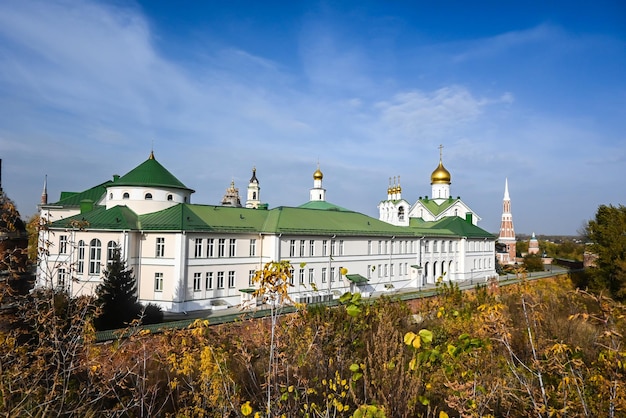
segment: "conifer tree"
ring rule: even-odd
[[[101,309],[101,313],[95,320],[96,328],[101,330],[121,328],[138,318],[141,311],[141,306],[137,300],[137,291],[136,280],[133,274],[132,268],[128,268],[125,261],[121,256],[121,252],[118,245],[113,250],[112,256],[104,272],[104,278],[102,283],[96,288],[97,304]]]

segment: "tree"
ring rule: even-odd
[[[541,256],[537,254],[528,254],[523,257],[523,266],[525,267],[526,271],[530,272],[543,271],[544,269],[544,265],[543,260]]]
[[[137,300],[137,293],[136,280],[133,274],[132,268],[128,268],[125,261],[121,256],[120,246],[116,246],[113,250],[112,257],[108,264],[104,274],[103,282],[96,288],[97,304],[101,309],[101,313],[95,320],[95,326],[100,330],[120,328],[125,326],[139,317],[142,309]]]
[[[626,207],[621,205],[617,207],[601,205],[598,209],[594,220],[589,221],[585,230],[587,238],[591,244],[591,252],[597,255],[596,267],[590,269],[590,287],[595,290],[608,290],[612,297],[622,301],[626,299]]]

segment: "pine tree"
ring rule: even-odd
[[[120,249],[116,246],[113,250],[112,256],[104,272],[104,278],[102,283],[96,288],[97,304],[101,309],[101,313],[95,320],[96,328],[101,330],[121,328],[127,325],[134,320],[139,318],[141,307],[137,300],[137,291],[136,280],[133,274],[132,268],[128,268],[124,259],[122,259]]]

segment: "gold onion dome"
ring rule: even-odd
[[[431,184],[451,184],[451,177],[450,173],[443,165],[441,159],[438,166],[434,171],[431,176]]]
[[[314,172],[313,177],[314,180],[322,180],[323,178],[323,174],[318,167],[316,171]]]

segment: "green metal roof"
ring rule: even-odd
[[[435,200],[431,199],[427,199],[423,198],[419,200],[425,208],[435,216],[437,216],[447,209],[455,203],[461,199],[455,199],[451,197],[446,200],[439,205]]]
[[[346,274],[346,278],[350,281],[357,284],[364,283],[368,282],[368,279],[365,277],[359,274]]]
[[[108,210],[103,206],[96,206],[93,210],[83,213],[61,220],[52,223],[50,227],[89,229],[116,230],[134,230],[138,229],[138,218],[137,214],[126,206],[116,206]]]
[[[102,199],[106,192],[106,187],[112,184],[112,181],[107,181],[101,184],[100,184],[82,192],[61,192],[60,200],[58,202],[50,204],[56,206],[66,206],[64,207],[80,206],[80,202],[84,200],[90,200],[95,203],[96,203]]]
[[[334,204],[324,201],[310,201],[297,207],[301,208],[308,209],[327,210],[344,211],[349,211],[349,210]]]
[[[346,210],[342,211],[326,210],[286,207],[280,207],[270,210],[265,224],[263,228],[263,232],[273,233],[294,234],[323,235],[352,236],[411,236],[415,234],[409,229],[392,225],[378,220],[363,214]]]
[[[412,218],[408,227],[395,226],[360,213],[346,210],[342,211],[287,207],[280,207],[269,210],[263,210],[207,205],[184,204],[180,203],[167,209],[139,216],[126,206],[116,206],[108,210],[101,206],[97,206],[91,211],[79,214],[53,223],[52,227],[65,228],[85,224],[84,228],[112,230],[193,231],[219,233],[257,233],[298,235],[341,236],[382,236],[386,237],[435,236],[459,236],[494,239],[495,236],[459,217],[447,217],[437,222],[426,222],[420,219]]]
[[[144,162],[123,176],[117,179],[113,182],[112,186],[129,186],[152,187],[164,187],[188,190],[192,192],[194,191],[188,188],[155,159],[152,152],[149,158]]]

